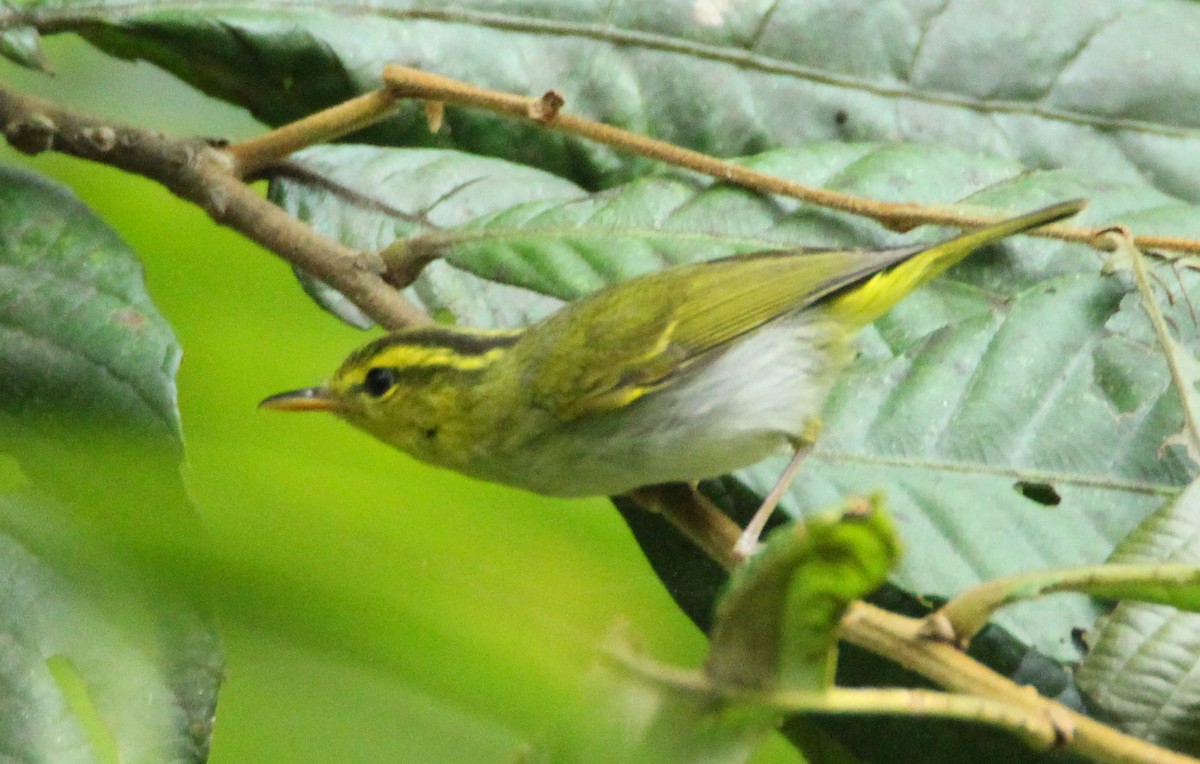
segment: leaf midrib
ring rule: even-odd
[[[808,458],[833,464],[846,462],[869,465],[917,469],[1010,478],[1017,480],[1111,490],[1150,495],[1169,496],[1177,495],[1184,487],[1164,483],[1114,479],[1078,473],[1032,470],[974,462],[943,459],[929,459],[886,456],[874,454],[829,450],[818,445]]]
[[[424,232],[414,237],[420,244],[434,248],[489,244],[502,244],[506,241],[521,241],[533,238],[542,238],[562,242],[574,239],[609,238],[621,237],[646,242],[658,240],[674,243],[700,243],[720,245],[735,249],[747,248],[764,251],[814,248],[813,243],[803,244],[779,239],[679,229],[639,227],[615,227],[592,225],[541,227],[534,222],[525,227],[504,227],[473,229],[466,227],[450,230]],[[864,247],[830,245],[818,247],[822,250],[856,250]]]

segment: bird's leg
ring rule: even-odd
[[[777,482],[740,535],[732,550],[735,558],[743,560],[754,554],[759,545],[759,539],[766,524],[807,457],[811,452],[820,428],[820,422],[814,419],[808,423],[805,429],[804,437],[793,441],[794,454]]]

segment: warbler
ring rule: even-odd
[[[267,409],[328,412],[423,461],[479,478],[549,495],[569,497],[618,495],[646,485],[705,479],[742,468],[791,446],[796,456],[739,545],[745,551],[794,474],[818,429],[820,409],[831,387],[853,358],[852,337],[918,287],[987,243],[1076,214],[1086,202],[1077,199],[1007,219],[930,246],[822,251],[787,249],[754,253],[670,268],[617,283],[570,303],[540,322],[519,330],[487,330],[447,326],[410,328],[375,339],[352,353],[325,384],[271,396],[259,404]]]

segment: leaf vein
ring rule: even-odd
[[[1104,476],[1062,472],[1055,472],[973,462],[900,457],[826,450],[818,446],[809,458],[831,463],[846,462],[879,466],[924,469],[928,470],[1001,477],[1032,482],[1047,482],[1091,488],[1170,497],[1176,495],[1182,490],[1182,486],[1153,482],[1115,479]]]

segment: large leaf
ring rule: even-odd
[[[23,171],[0,166],[0,426],[4,433],[0,449],[15,456],[46,487],[61,493],[92,495],[106,487],[86,465],[96,448],[77,436],[62,437],[82,427],[91,428],[94,437],[139,438],[156,469],[173,472],[182,454],[174,378],[181,353],[173,334],[145,293],[140,264],[119,237],[66,190]]]
[[[0,749],[21,761],[124,762],[202,762],[207,758],[221,668],[221,648],[206,606],[163,569],[167,554],[176,566],[201,539],[178,473],[181,450],[174,378],[180,352],[170,328],[146,295],[139,263],[122,241],[66,190],[26,172],[0,167],[0,425],[0,458],[14,465],[0,492]]]
[[[786,505],[794,512],[815,509],[845,493],[881,489],[894,505],[908,554],[896,579],[911,593],[949,595],[988,577],[1027,569],[1101,561],[1136,522],[1187,481],[1191,471],[1178,448],[1158,449],[1180,425],[1178,404],[1138,302],[1123,279],[1101,275],[1102,257],[1086,248],[1020,238],[972,258],[939,281],[913,295],[861,337],[862,357],[830,400],[823,437]],[[286,180],[274,189],[285,205],[356,246],[383,247],[389,230],[441,248],[456,273],[475,272],[464,322],[490,325],[518,318],[497,306],[528,289],[568,299],[615,280],[675,263],[784,243],[893,244],[937,237],[930,230],[899,237],[863,221],[706,183],[669,177],[639,181],[592,196],[546,194],[512,206],[456,224],[410,219],[422,206],[405,197],[421,186],[398,173],[366,190],[377,211]],[[1142,186],[1101,183],[1065,173],[1028,175],[1012,164],[936,148],[822,144],[745,160],[755,166],[800,180],[892,197],[955,199],[1017,211],[1076,195],[1093,198],[1085,222],[1123,220],[1140,231],[1195,235],[1200,227],[1195,211]],[[971,651],[998,669],[1070,704],[1075,694],[1068,676],[1046,653],[1072,661],[1077,655],[1071,629],[1092,623],[1096,610],[1089,600],[1058,598],[1008,611],[1001,620],[1040,652],[991,627],[974,640]],[[723,576],[710,562],[649,517],[626,515],[668,586],[689,614],[704,624]],[[922,743],[923,730],[872,720],[877,736],[847,733],[863,757],[885,761],[921,745],[930,757],[950,762],[983,745],[997,751],[995,761],[1011,761],[1020,751],[989,732],[949,735],[935,750]],[[347,184],[368,165],[376,172],[412,165],[412,151],[340,147],[308,151],[300,161]],[[751,511],[781,464],[747,470],[740,484],[727,482],[725,499]],[[848,650],[840,681],[871,684],[912,679],[884,674],[880,663]],[[1178,296],[1168,315],[1189,347],[1198,344],[1186,301]],[[505,175],[493,169],[465,188],[491,189],[502,200]],[[454,193],[440,197],[446,219],[463,220]],[[1195,293],[1194,273],[1166,276]]]
[[[860,360],[837,388],[825,411],[825,432],[784,507],[796,514],[836,502],[845,494],[884,489],[911,549],[895,580],[911,592],[947,596],[982,580],[1035,568],[1095,564],[1147,513],[1189,479],[1190,469],[1178,448],[1159,449],[1181,423],[1178,400],[1168,383],[1165,365],[1125,281],[1100,274],[1102,260],[1088,248],[1025,239],[970,259],[946,278],[912,296],[862,336]],[[878,245],[934,239],[930,230],[899,237],[864,221],[796,205],[770,202],[743,191],[681,179],[640,180],[593,196],[564,199],[551,194],[450,227],[414,226],[326,195],[323,205],[287,206],[334,234],[347,230],[339,216],[354,215],[355,229],[417,234],[424,245],[438,246],[449,262],[480,277],[566,299],[666,264],[791,243]],[[1122,221],[1140,230],[1175,233],[1200,232],[1198,213],[1145,187],[1100,183],[1064,173],[1028,175],[1008,163],[935,148],[824,144],[757,157],[749,163],[790,178],[884,197],[956,198],[1015,211],[1075,195],[1094,198],[1084,221]],[[1045,651],[1067,660],[1076,658],[1070,629],[1093,622],[1097,611],[1084,597],[1025,604],[1001,615],[1001,622]],[[383,205],[412,214],[409,184],[394,174],[391,183],[368,191]],[[373,152],[378,166],[411,164],[404,150],[318,149],[302,157],[307,164],[324,153]],[[761,496],[784,466],[781,460],[744,471],[741,478]],[[1194,347],[1195,333],[1185,300],[1177,300],[1172,317]],[[504,305],[511,292],[472,292],[487,305]],[[492,323],[496,307],[464,315],[470,323]],[[349,184],[359,165],[348,163],[345,171],[331,170],[335,179]],[[1177,279],[1191,295],[1197,287],[1197,275],[1183,271]],[[357,246],[382,246],[355,233],[347,238]],[[453,194],[442,201],[448,214],[457,207]]]
[[[0,494],[0,567],[4,572],[0,599],[0,746],[19,760],[34,762],[119,762],[193,764],[207,759],[221,674],[221,650],[214,624],[203,608],[134,559],[114,535],[97,523],[81,519],[78,513],[33,491]]]
[[[1023,291],[1060,289],[1060,282],[1089,284],[1102,298],[1094,307],[1077,300],[1033,302],[1042,319],[1099,344],[1093,395],[1066,399],[1075,411],[1093,412],[1079,427],[1111,429],[1095,438],[1086,432],[1069,452],[1056,440],[1041,447],[1040,458],[1092,455],[1090,492],[1075,492],[1082,475],[1054,464],[964,462],[934,453],[925,464],[895,463],[869,469],[912,439],[900,425],[922,432],[930,412],[943,410],[935,391],[911,396],[910,421],[894,422],[872,440],[855,428],[866,445],[858,456],[826,452],[825,443],[841,425],[830,420],[811,468],[823,475],[856,468],[867,475],[855,491],[916,486],[936,500],[942,485],[974,485],[980,493],[944,516],[935,500],[919,506],[903,491],[899,527],[912,551],[902,569],[909,591],[947,595],[992,574],[1049,566],[1057,559],[1103,560],[1118,538],[1188,477],[1188,467],[1171,451],[1160,464],[1157,445],[1178,427],[1177,407],[1139,303],[1124,281],[1099,275],[1102,258],[1086,249],[1042,241],[1018,240],[975,258],[907,300],[863,338],[864,366],[855,369],[835,400],[843,421],[853,423],[847,408],[858,398],[867,417],[890,379],[872,379],[872,367],[904,358],[917,365],[962,311],[994,332]],[[413,219],[429,202],[411,197],[429,181],[414,182],[400,169],[429,161],[473,169],[475,158],[342,146],[305,152],[299,161],[348,185],[369,168],[389,183],[353,186],[373,201],[349,204],[318,188],[282,179],[273,190],[285,206],[358,247],[389,246],[389,235],[407,235],[437,247],[460,268],[516,285],[520,290],[443,265],[470,286],[466,323],[508,325],[518,317],[503,305],[528,288],[570,298],[617,279],[673,263],[784,243],[894,243],[937,235],[928,230],[897,237],[868,223],[689,179],[645,180],[588,197],[551,191],[531,199],[524,167],[506,175],[495,163],[453,179],[476,196],[527,201],[498,211],[471,204],[437,186],[422,192],[439,201],[442,218]],[[988,195],[971,196],[975,187],[988,186],[994,203],[1017,211],[1053,200],[1090,194],[1092,219],[1147,219],[1147,230],[1186,234],[1197,229],[1193,211],[1143,187],[1100,184],[1063,173],[1025,177],[1011,164],[938,149],[828,144],[750,158],[755,166],[815,184],[866,187],[884,195],[924,195],[986,203]],[[955,728],[929,745],[929,728],[884,720],[826,721],[867,760],[895,760],[919,748],[932,760],[957,761],[982,747],[1000,762],[1038,758],[992,730]],[[634,510],[625,515],[669,589],[691,617],[707,628],[723,573],[654,516]],[[1063,667],[1000,628],[989,627],[972,642],[972,653],[1000,671],[1070,705],[1079,701]],[[1060,657],[1075,657],[1069,627],[1090,624],[1095,609],[1079,597],[1064,614],[1061,596],[1035,614],[1006,614],[1006,624],[1022,627],[1021,635]],[[869,686],[914,680],[874,657],[847,649],[839,666],[839,682]],[[761,499],[741,482],[711,481],[707,490],[744,522]],[[1197,343],[1185,300],[1179,300],[1169,315],[1192,348]],[[1126,470],[1126,480],[1112,478],[1102,450],[1119,430],[1128,453],[1112,458],[1112,468]],[[892,589],[885,604],[917,616],[926,612],[912,597]],[[1121,428],[1146,406],[1159,411],[1138,432]],[[767,467],[742,476],[760,490],[777,474]],[[1033,445],[1057,431],[1033,428]],[[964,525],[979,537],[956,536]],[[468,209],[486,214],[469,220]],[[1000,410],[1014,410],[1003,397]]]
[[[1138,736],[1195,755],[1200,751],[1200,614],[1180,611],[1168,606],[1125,601],[1099,621],[1089,640],[1093,647],[1078,669],[1079,685],[1098,714],[1110,718],[1123,729]],[[1163,562],[1200,563],[1200,483],[1193,483],[1184,493],[1151,515],[1113,552],[1113,562],[1152,563]]]
[[[31,34],[75,31],[110,53],[153,61],[207,91],[245,106],[268,123],[279,124],[378,85],[383,63],[398,62],[510,91],[536,96],[551,88],[564,92],[571,111],[723,156],[741,155],[812,140],[870,140],[940,142],[1011,158],[1030,167],[1072,167],[1108,179],[1151,180],[1158,188],[1194,201],[1200,198],[1198,65],[1191,53],[1200,34],[1200,5],[1167,0],[1118,5],[1083,2],[997,4],[983,0],[933,5],[915,0],[887,3],[798,0],[753,4],[680,1],[619,3],[475,0],[447,5],[431,0],[391,0],[350,9],[338,2],[134,3],[118,0],[53,0],[23,3],[0,2],[0,52],[22,62],[35,61]],[[461,147],[546,167],[594,187],[628,176],[639,164],[613,152],[476,112],[451,110],[444,133],[431,139],[414,106],[399,119],[370,132],[375,140]]]

